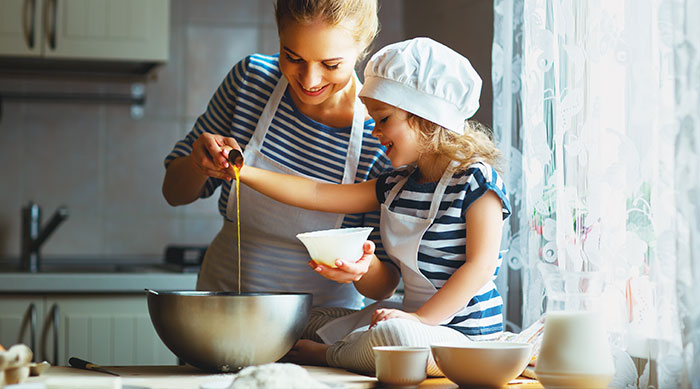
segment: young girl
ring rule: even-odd
[[[373,56],[365,69],[365,80],[360,95],[375,123],[373,133],[385,148],[394,170],[383,172],[377,179],[354,184],[327,184],[244,166],[240,173],[241,181],[276,200],[302,208],[341,213],[366,212],[379,209],[382,242],[392,262],[380,262],[375,255],[372,242],[365,243],[363,257],[356,263],[336,262],[337,269],[311,263],[312,267],[327,278],[340,282],[352,282],[363,295],[376,300],[386,299],[394,293],[400,278],[404,280],[404,298],[400,307],[381,302],[371,305],[358,313],[332,322],[318,332],[327,345],[302,339],[289,354],[304,363],[324,364],[369,373],[374,373],[373,346],[388,345],[425,346],[440,342],[458,343],[495,338],[502,330],[502,300],[493,283],[500,263],[499,251],[503,221],[510,213],[503,181],[492,166],[499,154],[489,137],[478,125],[466,121],[478,108],[481,80],[467,59],[445,46],[426,38],[417,38],[387,46]],[[442,375],[431,356],[427,374]]]

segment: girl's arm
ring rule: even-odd
[[[400,277],[398,269],[391,265],[380,261],[374,253],[375,245],[373,241],[366,241],[363,246],[363,256],[355,263],[338,260],[335,263],[338,268],[333,268],[320,264],[316,264],[313,260],[309,261],[309,265],[317,272],[326,278],[341,283],[348,283],[353,282],[357,290],[366,297],[376,300],[381,300],[392,296],[399,282]]]
[[[465,249],[466,261],[446,282],[438,292],[417,310],[416,314],[423,323],[436,325],[460,310],[471,300],[478,290],[492,278],[496,269],[501,240],[503,222],[502,213],[502,203],[497,194],[489,190],[466,210],[466,229],[468,233]]]
[[[279,173],[244,165],[239,173],[241,181],[255,190],[285,204],[311,210],[336,213],[363,213],[378,209],[379,205],[375,191],[376,179],[355,184],[340,184],[320,183],[307,178]],[[233,166],[229,176],[234,177]]]
[[[367,260],[365,266],[367,266],[364,273],[352,279],[355,287],[362,295],[375,300],[381,300],[391,297],[394,293],[399,282],[400,277],[398,269],[390,264],[385,263],[379,260],[374,254],[375,246],[372,241],[367,241],[363,246],[363,250],[364,254],[361,260]],[[341,264],[338,269],[343,271],[347,271],[352,269],[343,269],[343,266],[348,267],[356,265],[354,264]],[[337,270],[328,268],[327,274]]]
[[[400,279],[399,271],[394,267],[381,261],[374,254],[368,270],[359,280],[354,282],[356,289],[364,296],[376,300],[381,300],[386,299],[392,296],[396,290]]]
[[[414,313],[409,313],[393,310],[377,310],[373,318],[372,323],[394,317],[412,317],[428,325],[437,325],[463,308],[481,287],[489,281],[495,272],[500,247],[503,221],[502,216],[502,204],[497,194],[492,191],[489,191],[473,203],[466,212],[466,226],[467,236],[465,249],[466,262],[455,271],[438,292],[434,295]]]

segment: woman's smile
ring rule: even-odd
[[[327,84],[322,87],[318,87],[308,88],[304,87],[300,82],[299,85],[303,93],[309,96],[315,97],[321,94],[326,90],[329,85]]]
[[[280,69],[289,82],[292,98],[301,111],[308,115],[315,109],[325,109],[321,105],[332,108],[349,95],[354,101],[354,95],[352,94],[354,67],[357,57],[362,50],[361,45],[355,41],[350,29],[343,25],[331,25],[320,19],[315,19],[306,23],[284,23],[280,33]]]

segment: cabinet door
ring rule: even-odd
[[[47,28],[44,56],[55,58],[131,60],[168,61],[169,15],[169,0],[46,0]]]
[[[43,7],[43,0],[2,0],[0,3],[0,54],[4,55],[21,56],[40,56],[42,39],[41,32],[42,21],[41,14]]]
[[[44,305],[41,297],[19,295],[19,296],[0,296],[0,343],[7,348],[15,344],[22,343],[30,347],[34,353],[34,360],[36,361],[41,359],[39,348],[40,338],[40,329],[43,318]]]
[[[164,346],[151,323],[145,296],[139,295],[98,295],[94,296],[76,295],[55,297],[46,300],[47,315],[53,316],[52,309],[58,309],[58,365],[65,365],[70,357],[75,356],[102,365],[177,365],[177,358]]]

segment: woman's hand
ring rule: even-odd
[[[204,175],[229,181],[232,179],[228,171],[229,165],[226,155],[223,151],[227,148],[233,148],[240,149],[240,147],[234,138],[203,132],[194,143],[192,152],[189,157],[195,169]]]
[[[366,241],[363,245],[363,255],[357,262],[351,263],[340,260],[336,260],[335,265],[336,263],[337,268],[333,268],[317,263],[313,261],[309,261],[309,266],[326,278],[341,283],[348,283],[358,281],[366,274],[374,256],[375,244],[371,241]]]
[[[413,313],[408,313],[401,310],[395,309],[384,308],[382,309],[377,309],[373,314],[371,319],[370,328],[374,327],[378,322],[395,318],[402,318],[422,322],[420,318],[417,314]]]

